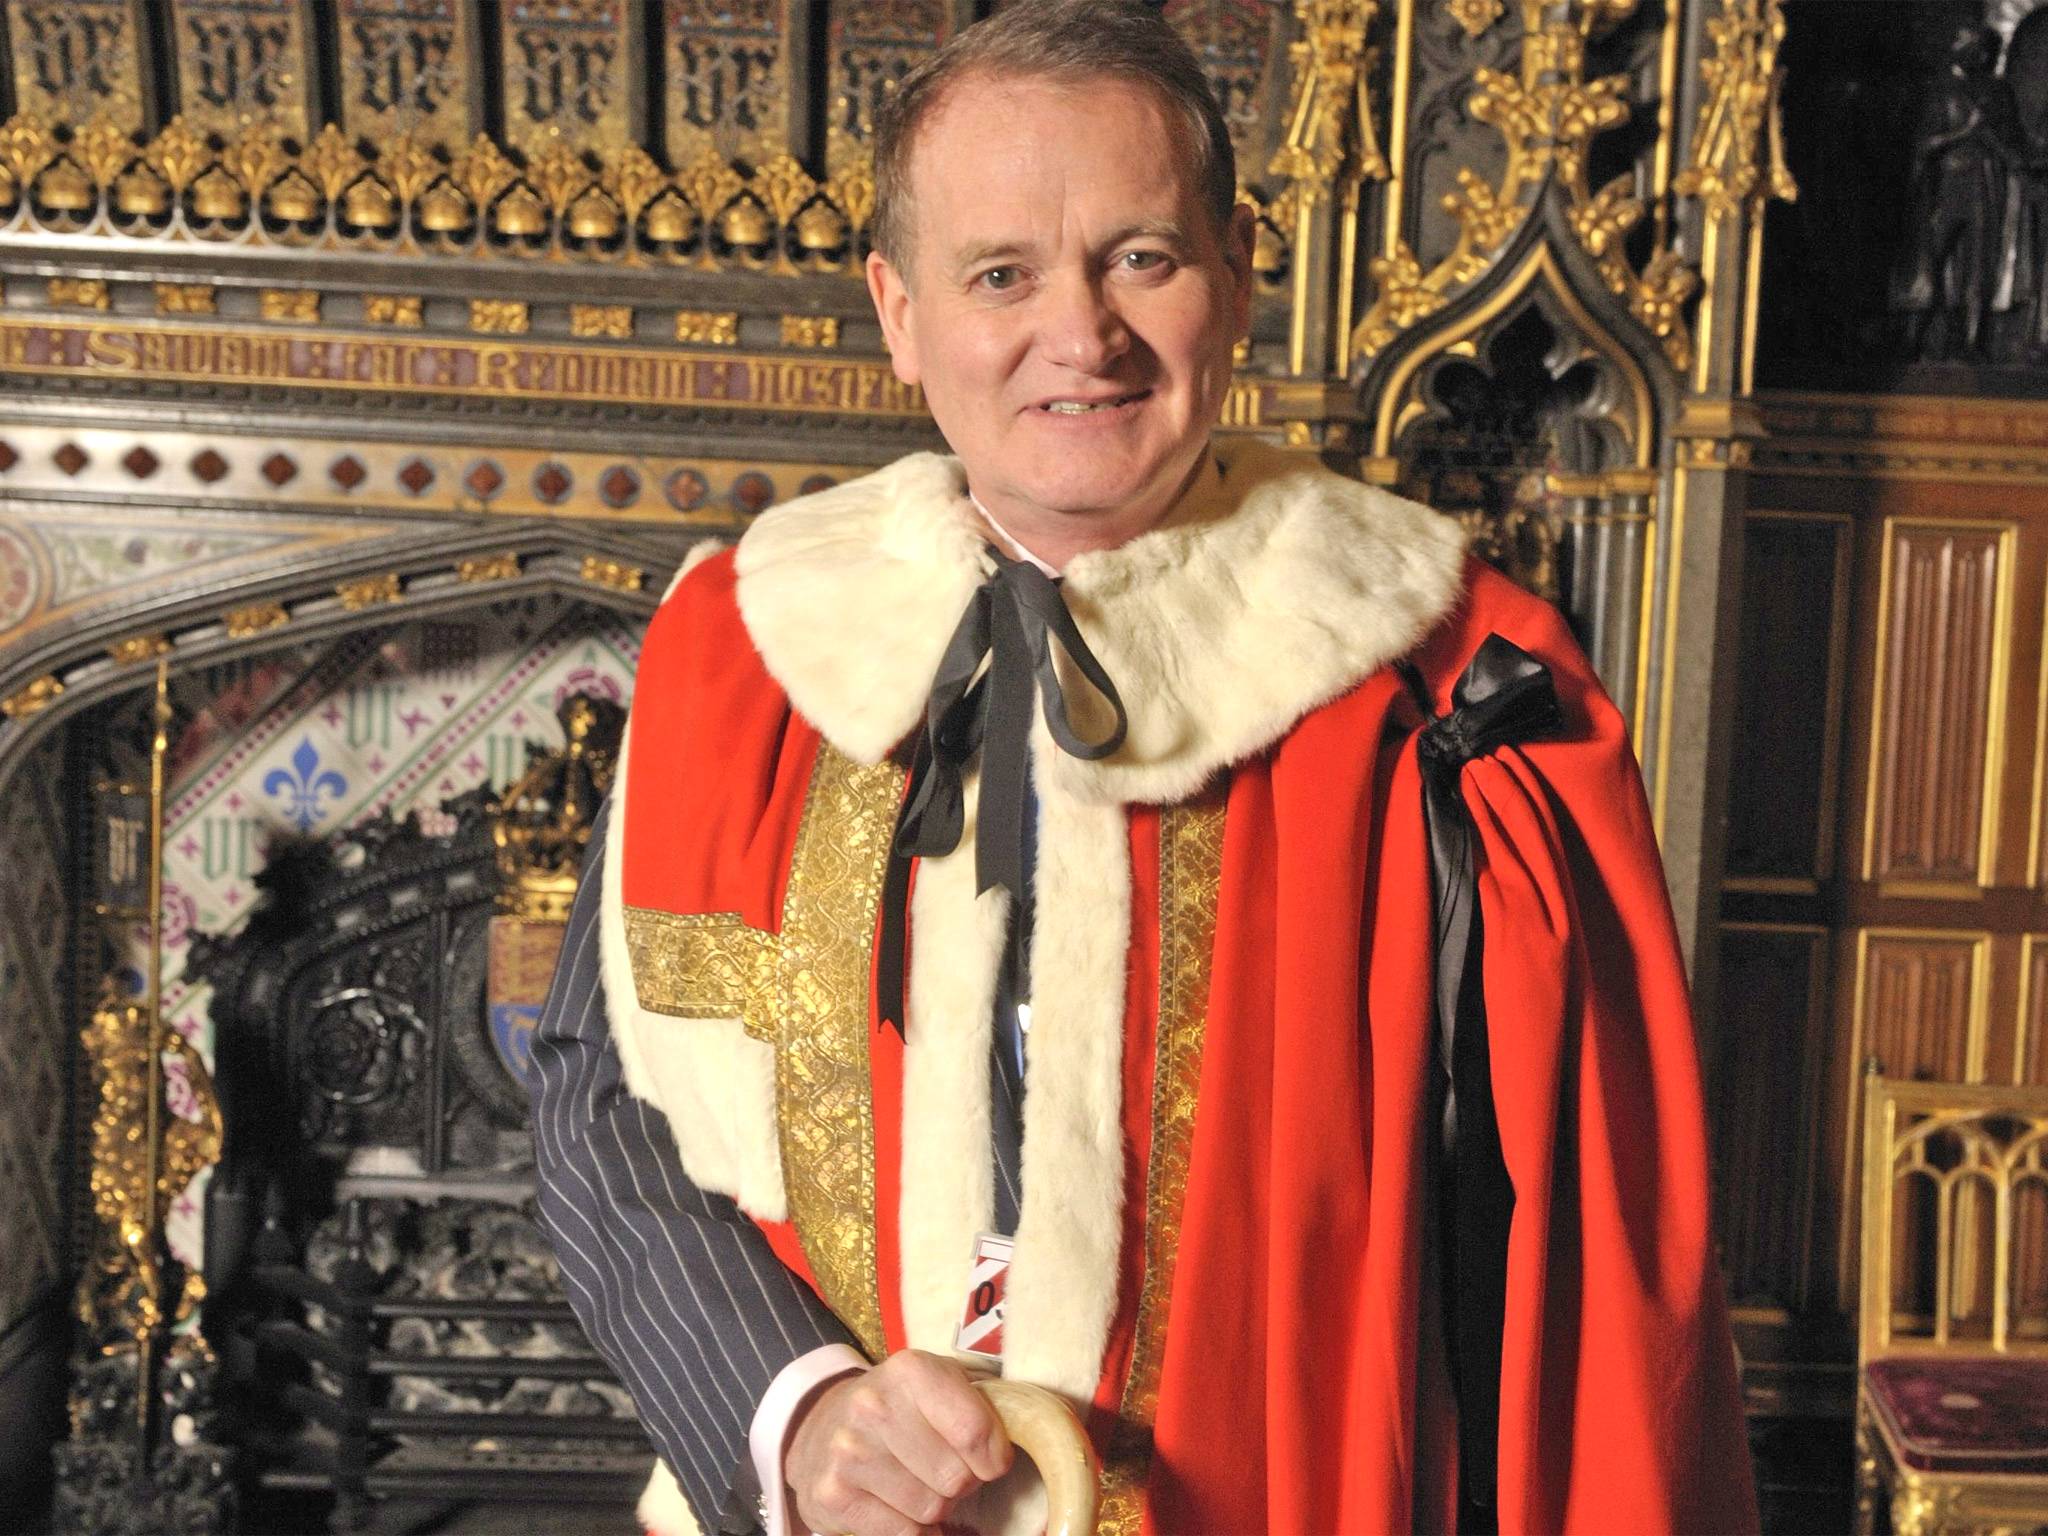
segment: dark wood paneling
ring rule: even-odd
[[[1747,519],[1737,717],[1731,776],[1728,878],[1737,888],[1774,889],[1814,885],[1832,875],[1835,762],[1843,700],[1850,523],[1844,517],[1754,513]]]
[[[1873,1059],[1884,1075],[1937,1081],[1966,1082],[1973,1066],[1973,1028],[1982,944],[1974,935],[1879,931],[1865,933],[1859,1002],[1857,1070]]]
[[[1808,1283],[1813,1159],[1815,1154],[1814,1077],[1826,1048],[1828,930],[1817,926],[1726,924],[1722,930],[1723,1023],[1727,1038],[1740,1042],[1740,1068],[1719,1074],[1716,1109],[1717,1221],[1732,1304],[1794,1313],[1804,1308]]]
[[[2004,534],[2000,529],[1929,522],[1894,522],[1888,529],[1887,611],[1883,614],[1881,677],[1872,783],[1873,811],[1865,877],[1887,882],[1976,883],[1980,872],[1986,773],[1993,714],[2004,702],[1994,696]]]

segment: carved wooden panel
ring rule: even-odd
[[[2022,954],[2021,1007],[2016,1021],[2014,1082],[2048,1084],[2048,935],[2031,934],[2024,937]]]
[[[1986,813],[1996,799],[1998,737],[2005,704],[2010,526],[1998,524],[1888,520],[1878,631],[1878,686],[1874,709],[1866,828],[1865,877],[1889,883],[1988,884],[1996,819]]]
[[[17,111],[50,122],[84,123],[103,114],[124,131],[135,132],[144,127],[144,95],[137,0],[16,0],[5,7]]]
[[[483,73],[473,55],[478,39],[473,12],[475,0],[338,0],[340,119],[353,135],[376,143],[407,132],[425,141],[464,147],[483,126],[475,94]]]
[[[790,29],[785,0],[665,0],[663,56],[665,64],[665,142],[673,165],[685,167],[709,149],[725,157],[760,163],[786,148],[789,136],[789,90],[787,50]]]
[[[637,71],[633,64],[627,0],[505,0],[500,12],[499,44],[503,81],[505,134],[510,144],[535,157],[557,142],[574,151],[607,151],[637,136]]]
[[[1846,517],[1752,512],[1747,518],[1741,643],[1737,670],[1738,710],[1731,771],[1728,887],[1735,890],[1810,891],[1833,873],[1836,762],[1845,672],[1851,527]]]
[[[305,9],[300,0],[172,0],[170,11],[180,114],[195,131],[234,136],[252,127],[272,127],[303,144],[316,121],[310,95],[317,77]]]
[[[1731,1301],[1735,1306],[1793,1313],[1804,1305],[1809,1279],[1809,1243],[1817,1130],[1812,1108],[1826,1039],[1829,931],[1822,926],[1731,923],[1722,927],[1722,992],[1724,1037],[1741,1041],[1741,1071],[1722,1070],[1715,1085],[1716,1222]]]
[[[1840,1212],[1837,1303],[1846,1311],[1852,1306],[1857,1282],[1856,1250],[1860,1229],[1857,1195],[1860,1171],[1862,1074],[1871,1062],[1886,1076],[1959,1083],[1980,1077],[1983,1060],[1991,942],[1989,934],[1871,928],[1860,930],[1849,1056],[1834,1067],[1846,1079],[1842,1139],[1835,1149],[1842,1167],[1832,1201]],[[1911,1223],[1902,1223],[1898,1242],[1911,1243]]]
[[[1854,1027],[1858,1046],[1852,1056],[1852,1071],[1859,1073],[1872,1059],[1887,1076],[1954,1082],[1970,1081],[1981,1072],[1989,939],[1983,934],[1908,930],[1867,929],[1862,932]]]

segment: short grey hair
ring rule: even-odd
[[[962,30],[910,73],[884,103],[874,127],[875,209],[871,226],[872,247],[900,272],[905,270],[912,238],[910,165],[920,127],[958,80],[975,75],[1073,83],[1107,77],[1150,87],[1180,120],[1193,156],[1196,186],[1220,236],[1228,229],[1236,199],[1235,156],[1227,125],[1208,78],[1188,45],[1155,8],[1129,0],[1012,0],[994,15]]]

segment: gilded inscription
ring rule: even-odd
[[[122,374],[151,379],[224,381],[293,386],[627,402],[653,405],[921,419],[926,415],[921,389],[901,383],[885,361],[831,357],[814,359],[623,348],[603,350],[501,339],[387,337],[312,333],[235,333],[212,328],[35,321],[0,317],[0,373],[77,375]]]

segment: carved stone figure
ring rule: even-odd
[[[1915,129],[1910,186],[1909,245],[1896,281],[1893,306],[1903,317],[1908,349],[1919,354],[1979,354],[2000,263],[2008,200],[2017,178],[2025,175],[2029,156],[2011,86],[1996,74],[1998,36],[1985,25],[1958,26],[1950,42],[1947,69],[1927,99]]]

